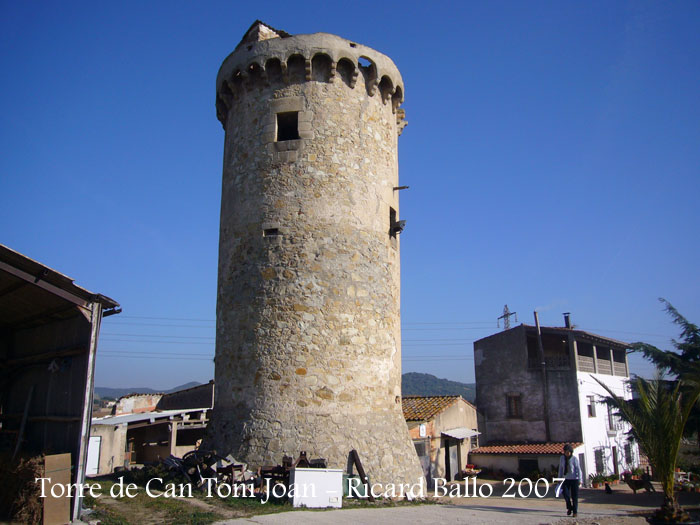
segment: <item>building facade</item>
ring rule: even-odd
[[[618,395],[630,400],[629,373],[626,351],[628,347],[626,343],[568,327],[541,327],[541,349],[536,326],[521,325],[474,342],[476,387],[476,401],[482,416],[483,447],[476,450],[474,460],[511,467],[516,471],[531,468],[536,457],[528,448],[509,450],[502,445],[548,444],[546,454],[557,454],[553,446],[561,447],[565,443],[573,443],[585,474],[618,474],[637,465],[639,460],[637,447],[628,441],[626,433],[630,428],[616,417],[602,400],[608,394],[596,380],[602,381]]]
[[[90,476],[108,474],[119,468],[124,468],[164,459],[171,455],[180,457],[198,447],[204,436],[213,403],[214,382],[209,383],[165,394],[131,394],[121,397],[115,404],[113,415],[92,418],[87,472]]]
[[[219,257],[215,375],[215,404],[207,444],[253,466],[279,464],[285,454],[296,457],[302,449],[311,456],[327,458],[329,466],[345,468],[350,450],[357,450],[368,474],[379,483],[415,483],[423,475],[401,412],[401,372],[399,235],[404,223],[399,220],[398,137],[403,127],[403,80],[390,58],[366,46],[329,34],[291,35],[256,21],[221,67],[217,79],[217,115],[225,130]]]
[[[457,479],[466,466],[469,452],[478,446],[479,437],[476,408],[460,396],[407,396],[402,399],[403,413],[426,479],[429,484],[436,478],[451,480]]]

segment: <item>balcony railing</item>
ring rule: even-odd
[[[627,375],[627,371],[625,363],[613,362],[614,375],[617,376],[625,376]]]
[[[578,358],[578,367],[580,371],[584,372],[595,373],[595,367],[593,358],[591,357],[579,355]]]
[[[547,369],[568,369],[572,366],[568,355],[564,355],[562,356],[546,356],[545,361]],[[541,360],[538,358],[528,358],[528,368],[533,369],[537,369],[541,368]]]
[[[615,435],[619,432],[625,430],[625,423],[617,418],[612,418],[612,421],[609,417],[606,423],[606,427],[608,435]]]

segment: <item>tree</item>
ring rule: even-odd
[[[672,340],[675,351],[667,350],[662,350],[653,345],[641,342],[633,343],[631,346],[634,351],[640,351],[660,369],[678,378],[693,372],[694,365],[700,363],[700,327],[690,322],[676,310],[671,303],[661,297],[659,300],[664,304],[666,312],[672,317],[674,323],[681,327],[681,334],[680,341]],[[700,407],[696,405],[691,412],[684,434],[688,437],[696,434],[698,446],[700,446]]]
[[[696,364],[686,368],[685,375],[687,383],[680,379],[670,390],[661,377],[661,371],[657,371],[657,378],[648,381],[639,377],[635,383],[638,399],[628,400],[618,396],[606,385],[596,378],[597,382],[608,392],[607,402],[618,410],[620,416],[631,425],[635,437],[644,451],[662,484],[664,495],[664,502],[657,514],[658,519],[674,521],[688,518],[678,504],[674,492],[674,475],[678,453],[684,429],[690,413],[700,394],[699,368]]]
[[[659,299],[665,306],[666,312],[673,318],[673,322],[681,327],[681,341],[672,340],[673,345],[677,351],[661,350],[653,345],[641,342],[631,344],[633,350],[640,351],[660,368],[664,371],[679,377],[685,372],[690,364],[700,362],[700,328],[696,325],[691,323],[674,308],[666,299]]]

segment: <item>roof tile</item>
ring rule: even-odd
[[[563,453],[563,448],[566,443],[529,443],[513,444],[491,445],[479,447],[470,451],[470,454],[539,454],[558,455]],[[574,449],[582,445],[582,443],[570,443]]]
[[[408,421],[425,421],[430,419],[450,406],[462,397],[460,396],[406,396],[402,398],[402,405],[404,417]]]

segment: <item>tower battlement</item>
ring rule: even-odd
[[[256,22],[238,46],[224,61],[217,76],[216,85],[216,99],[217,117],[225,128],[229,113],[234,101],[259,88],[313,81],[330,83],[342,82],[350,89],[356,89],[358,82],[366,91],[368,96],[372,97],[378,94],[384,104],[390,104],[394,113],[404,101],[403,81],[397,68],[390,58],[368,47],[331,34],[321,33],[294,35],[271,29],[260,22]],[[256,40],[253,31],[257,26],[270,29],[261,35],[266,39]]]

